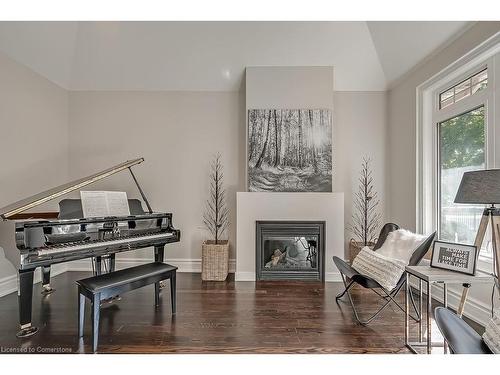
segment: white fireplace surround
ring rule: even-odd
[[[239,281],[255,281],[256,277],[256,231],[256,221],[263,220],[275,220],[284,221],[288,220],[313,221],[326,221],[325,262],[325,281],[340,281],[340,275],[332,261],[332,256],[336,255],[342,258],[344,257],[344,193],[278,193],[256,192],[237,192],[236,268],[235,279]]]

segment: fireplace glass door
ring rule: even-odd
[[[288,222],[268,221],[264,222],[258,221],[257,226],[257,276],[259,280],[274,279],[300,279],[323,280],[323,264],[324,246],[323,242],[324,222]]]

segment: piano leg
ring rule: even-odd
[[[115,255],[117,254],[111,254],[109,257],[109,272],[114,272],[115,270]]]
[[[55,291],[50,285],[50,273],[51,269],[49,264],[49,266],[43,266],[41,267],[42,277],[42,289],[41,293],[42,295],[46,295],[50,294]]]
[[[164,246],[155,246],[154,249],[155,262],[163,262],[164,260]]]
[[[20,331],[16,335],[17,337],[22,338],[31,336],[38,332],[38,328],[33,326],[32,325],[32,301],[33,285],[34,269],[30,270],[19,270],[18,277],[18,297],[19,311]]]
[[[102,271],[102,259],[100,256],[98,257],[93,258],[95,263],[94,274],[94,276],[98,276],[101,275]]]

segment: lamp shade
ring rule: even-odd
[[[495,204],[500,203],[500,169],[490,169],[488,170],[484,170],[468,172],[465,172],[463,176],[454,201],[456,203],[479,204]]]

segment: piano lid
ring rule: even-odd
[[[37,206],[61,196],[105,178],[126,169],[143,162],[145,158],[138,158],[124,162],[95,174],[62,185],[37,194],[14,203],[0,209],[0,217],[5,220],[12,216]]]

